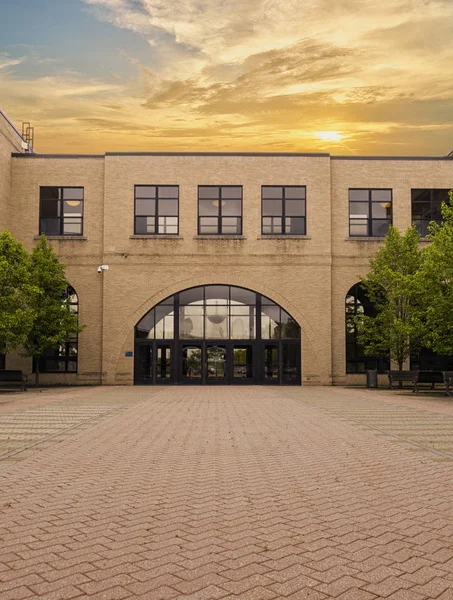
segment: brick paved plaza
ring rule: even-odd
[[[276,598],[320,600],[324,598],[414,600],[429,598],[453,600],[453,401],[438,394],[418,398],[408,393],[322,388],[221,387],[117,388],[55,390],[0,395],[0,600],[42,597],[49,600],[83,598],[110,600],[131,598],[158,599],[186,598],[264,600]]]

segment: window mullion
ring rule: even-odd
[[[61,194],[62,198],[59,200],[60,204],[60,225],[59,232],[60,230],[60,235],[64,235],[64,209],[63,194],[63,190],[61,187]]]
[[[281,217],[282,221],[282,231],[285,236],[286,234],[286,196],[285,187],[282,187],[282,213]]]
[[[159,195],[158,188],[156,185],[156,192],[155,211],[155,218],[154,233],[157,234],[159,233],[158,221],[159,219]]]
[[[218,234],[222,234],[222,215],[223,217],[222,208],[222,187],[220,186],[218,190],[219,205],[218,208]]]

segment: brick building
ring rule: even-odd
[[[71,300],[85,329],[78,338],[50,351],[42,361],[42,383],[72,384],[197,383],[363,384],[365,368],[386,369],[385,362],[362,356],[350,315],[371,309],[358,284],[391,223],[404,230],[414,222],[424,235],[428,221],[439,218],[439,205],[453,186],[453,157],[358,157],[311,153],[108,152],[102,155],[46,155],[30,152],[15,126],[0,112],[0,230],[6,228],[30,250],[41,232],[45,232],[67,269]],[[16,356],[6,356],[6,367],[32,372],[32,361]]]

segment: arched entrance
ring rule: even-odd
[[[138,322],[135,328],[135,347],[134,384],[248,384],[301,385],[301,335],[300,326],[285,310],[268,298],[256,292],[241,287],[222,285],[206,285],[192,288],[179,292],[159,303]]]

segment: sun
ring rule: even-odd
[[[340,133],[336,131],[319,131],[314,134],[323,141],[338,142],[342,141],[342,140],[344,136]]]

